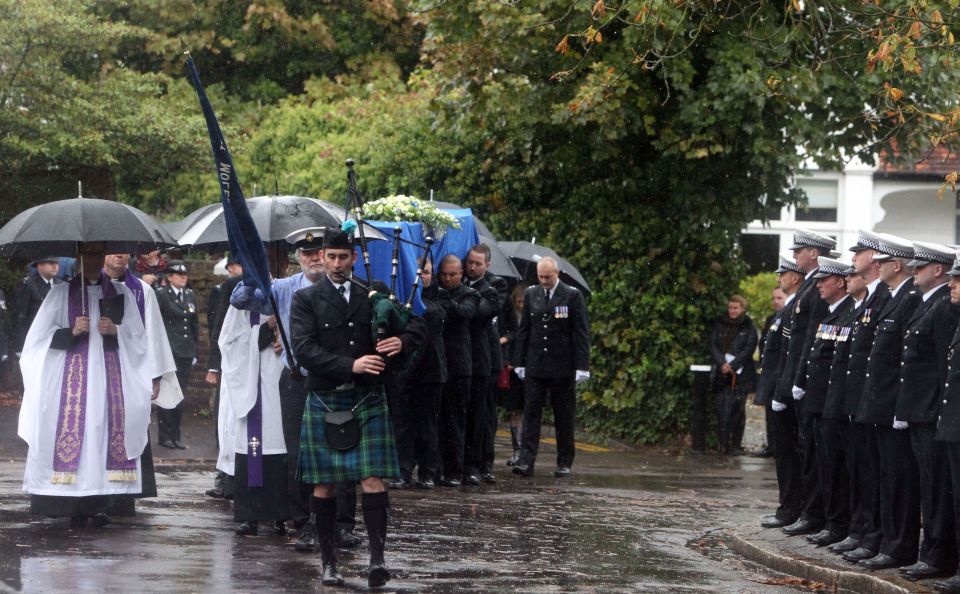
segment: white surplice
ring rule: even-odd
[[[50,344],[55,331],[68,327],[68,296],[70,283],[52,286],[42,304],[26,336],[20,362],[24,385],[24,395],[19,418],[18,434],[29,445],[23,488],[31,494],[74,497],[98,495],[135,493],[141,492],[141,472],[139,458],[147,443],[151,401],[153,365],[148,363],[148,346],[143,325],[132,293],[124,286],[113,285],[124,298],[124,315],[117,332],[124,404],[124,442],[127,458],[137,461],[137,481],[109,481],[106,467],[108,439],[108,408],[102,337],[96,330],[99,320],[99,301],[102,297],[101,285],[86,286],[86,305],[90,321],[86,408],[83,441],[75,482],[71,484],[52,484],[55,445],[66,351],[51,349]]]
[[[226,314],[218,342],[222,354],[221,373],[225,393],[221,391],[221,400],[228,399],[233,419],[232,442],[221,442],[221,450],[232,445],[235,453],[247,454],[247,417],[256,402],[258,382],[261,390],[262,428],[262,455],[286,454],[282,425],[279,390],[279,382],[283,366],[282,360],[272,347],[260,351],[258,343],[261,324],[250,326],[250,312],[231,306]]]

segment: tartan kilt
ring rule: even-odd
[[[400,476],[397,452],[385,393],[382,386],[327,392],[309,392],[305,406],[301,431],[300,450],[297,473],[299,482],[309,484],[325,484],[369,478],[392,478]],[[349,410],[369,392],[370,396],[353,412],[361,428],[360,442],[350,450],[344,451],[333,449],[326,444],[324,409],[321,399],[332,411]]]

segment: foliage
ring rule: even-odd
[[[421,222],[438,233],[442,233],[449,227],[460,228],[460,223],[456,217],[434,206],[430,202],[421,200],[413,196],[397,195],[391,195],[366,203],[363,207],[363,216],[370,220]]]
[[[776,272],[762,272],[757,274],[745,277],[740,281],[739,291],[748,301],[748,312],[759,329],[767,318],[774,312],[771,300],[771,291],[778,286]]]

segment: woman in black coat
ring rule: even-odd
[[[718,445],[721,454],[731,453],[735,455],[742,453],[740,439],[745,421],[745,397],[755,389],[756,373],[753,356],[758,344],[758,333],[750,317],[746,312],[747,302],[741,295],[733,295],[728,299],[727,312],[715,323],[710,340],[710,350],[714,365],[712,386],[716,401]]]
[[[513,289],[498,319],[502,357],[505,369],[498,379],[498,404],[510,413],[509,422],[512,446],[512,456],[507,462],[508,467],[516,465],[519,457],[520,441],[522,437],[522,421],[524,405],[523,381],[517,376],[508,362],[515,360],[514,348],[524,303],[524,293],[528,286],[524,283],[519,283]]]

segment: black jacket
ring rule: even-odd
[[[904,342],[905,327],[921,300],[921,296],[913,285],[913,279],[909,278],[879,313],[876,336],[869,356],[863,395],[860,401],[856,416],[856,422],[892,427],[894,419],[896,401],[900,386],[900,372]]]
[[[22,348],[27,333],[44,299],[49,292],[51,286],[37,273],[33,273],[23,278],[14,293],[14,313],[16,317],[16,323],[14,331],[14,350],[19,352]],[[59,278],[54,277],[51,282],[58,285],[62,282]]]
[[[371,386],[384,384],[391,374],[352,374],[353,362],[362,356],[376,354],[372,325],[372,308],[368,293],[351,282],[348,304],[329,280],[325,278],[310,286],[294,293],[290,317],[292,348],[297,362],[309,372],[304,385],[310,390],[328,391],[348,382]],[[402,353],[412,354],[422,342],[426,333],[426,327],[422,318],[412,316],[403,332],[398,335],[403,344]]]
[[[784,317],[784,326],[783,335],[786,339],[785,351],[783,356],[775,400],[788,405],[793,401],[792,388],[800,382],[802,361],[812,345],[817,326],[827,312],[827,304],[820,298],[815,279],[811,276],[804,281],[790,305],[790,324],[787,326],[788,316]]]
[[[227,312],[230,306],[230,298],[235,288],[242,280],[242,275],[238,275],[227,279],[219,286],[219,298],[214,307],[214,319],[209,332],[209,351],[208,356],[207,369],[219,372],[221,368],[222,356],[219,348],[218,341]]]
[[[516,359],[515,352],[515,348],[520,321],[523,312],[516,312],[512,300],[508,300],[505,304],[498,318],[499,336],[506,338],[506,342],[500,345],[503,361],[505,365],[510,365]]]
[[[848,420],[848,414],[844,412],[848,366],[850,359],[850,351],[852,343],[853,325],[862,313],[864,304],[862,302],[857,308],[851,307],[835,322],[837,335],[834,348],[833,359],[830,369],[827,392],[822,413],[824,419]]]
[[[450,301],[450,297],[446,291],[434,284],[422,290],[421,297],[426,309],[423,316],[426,327],[426,333],[422,344],[417,352],[416,358],[412,365],[409,379],[411,384],[420,384],[443,383],[447,382],[447,365],[443,337],[444,325],[447,307]]]
[[[183,302],[177,299],[171,286],[162,286],[156,290],[158,303],[165,327],[173,356],[182,359],[191,359],[197,356],[197,342],[199,338],[199,318],[195,295],[192,289],[186,286],[183,290]]]
[[[899,420],[915,423],[935,423],[939,412],[942,392],[947,374],[947,355],[952,338],[958,326],[957,312],[950,302],[950,288],[945,285],[933,293],[926,301],[919,304],[906,325],[901,364],[901,384],[895,407],[895,417]]]
[[[960,328],[958,328],[950,342],[947,358],[947,378],[940,406],[936,435],[937,440],[956,443],[960,441]]]
[[[447,373],[448,381],[458,377],[468,377],[472,375],[472,352],[470,326],[470,320],[475,316],[481,300],[479,293],[468,287],[461,285],[448,293],[451,301],[446,305],[446,316],[444,324],[443,339],[447,364]]]
[[[846,379],[844,386],[842,413],[845,417],[856,416],[865,387],[867,368],[876,333],[876,329],[880,319],[879,315],[892,297],[888,287],[885,283],[880,282],[874,290],[872,294],[867,297],[861,305],[852,326],[850,334]]]
[[[490,343],[491,363],[491,374],[496,375],[500,373],[501,368],[509,362],[509,359],[504,359],[501,349],[500,341],[499,318],[503,314],[505,304],[508,298],[508,286],[506,280],[501,277],[491,274],[489,271],[485,273],[484,279],[496,290],[498,301],[494,316],[491,323],[488,328],[488,334]]]
[[[783,326],[783,318],[787,311],[786,307],[773,315],[773,319],[764,337],[760,363],[761,364],[760,373],[754,404],[765,405],[773,399],[778,381],[780,364],[783,353],[783,345],[785,341],[782,334]]]
[[[517,338],[515,367],[524,367],[526,377],[553,378],[573,378],[576,370],[589,370],[589,323],[584,298],[578,290],[559,281],[548,304],[542,286],[538,285],[528,288],[524,296],[524,306]]]
[[[826,401],[837,342],[842,336],[839,322],[854,310],[852,297],[846,296],[833,312],[827,311],[826,315],[818,322],[810,348],[801,363],[800,376],[797,385],[807,392],[800,402],[800,409],[811,414],[822,414]]]
[[[471,353],[472,365],[471,375],[475,377],[490,376],[492,372],[491,334],[494,330],[495,319],[499,311],[499,297],[497,291],[483,277],[472,283],[468,286],[480,294],[480,300],[476,312],[470,322]]]
[[[720,369],[726,361],[725,355],[729,353],[735,357],[730,363],[734,371],[742,367],[742,371],[737,375],[737,387],[740,391],[749,392],[755,389],[756,371],[753,356],[757,348],[758,338],[757,330],[750,316],[746,314],[727,350],[723,349],[720,343],[721,332],[728,319],[727,315],[723,314],[713,327],[710,342],[710,350],[714,365],[713,376],[715,389],[730,385],[731,378],[722,374]]]

